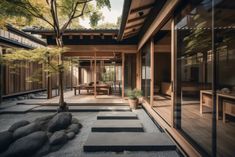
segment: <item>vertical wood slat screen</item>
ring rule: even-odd
[[[21,67],[16,68],[14,71],[11,69],[6,64],[4,67],[3,74],[5,79],[4,80],[3,85],[4,83],[3,91],[4,91],[3,95],[15,94],[18,93],[27,91],[36,90],[45,89],[46,85],[46,80],[45,78],[46,76],[43,71],[42,73],[41,67],[42,69],[42,65],[35,63],[30,63],[25,61],[21,61]],[[40,82],[28,82],[26,79],[32,75],[36,70],[40,70],[40,73],[41,77],[39,78]]]

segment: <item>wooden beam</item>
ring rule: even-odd
[[[124,29],[127,30],[135,27],[139,27],[142,26],[144,22],[141,22],[127,27]]]
[[[150,84],[150,105],[153,106],[154,100],[153,98],[154,94],[154,40],[152,37],[150,44],[150,79],[151,77]]]
[[[123,99],[125,95],[124,94],[125,87],[124,86],[124,77],[125,79],[124,69],[125,55],[125,53],[122,53],[122,97]]]
[[[148,9],[151,9],[149,8],[153,7],[154,3],[149,3],[151,4],[144,5],[140,7],[132,9],[131,8],[130,14],[133,14],[138,12],[141,11]]]
[[[138,28],[132,28],[134,29],[125,30],[124,35],[128,35],[134,33],[138,33],[138,31],[142,28],[140,27]]]
[[[128,20],[127,22],[128,24],[139,20],[142,20],[147,17],[148,14],[144,15],[134,18]]]
[[[111,52],[109,53],[118,52],[136,52],[137,50],[137,45],[66,45],[66,48],[68,48],[67,52],[84,52],[88,53],[95,52],[101,53],[102,52]]]
[[[138,50],[142,48],[143,45],[147,42],[149,38],[155,34],[156,32],[160,30],[167,21],[176,7],[180,0],[176,0],[172,1],[168,0],[164,5],[163,7],[152,23],[151,23],[149,27],[142,37],[141,38],[138,44]]]

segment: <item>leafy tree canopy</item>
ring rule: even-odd
[[[40,26],[48,28],[56,29],[56,30],[79,26],[79,17],[83,18],[88,17],[90,18],[90,22],[93,26],[98,23],[98,22],[102,17],[102,13],[98,12],[99,9],[103,7],[111,8],[109,0],[0,0],[0,23],[2,27],[6,22],[14,25],[22,27],[31,25],[32,26]]]

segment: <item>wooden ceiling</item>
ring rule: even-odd
[[[139,31],[144,24],[144,23],[155,3],[155,0],[132,0],[130,7],[129,12],[125,26],[123,34],[122,39],[128,38],[138,34]]]

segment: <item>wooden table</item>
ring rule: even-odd
[[[217,91],[216,94],[216,119],[218,120],[220,119],[224,119],[221,117],[223,117],[221,113],[223,113],[223,105],[222,100],[226,99],[230,99],[235,100],[235,93],[227,94]],[[208,107],[213,108],[213,103],[212,105],[208,104],[204,104],[203,99],[203,95],[208,95],[212,96],[212,91],[210,90],[201,90],[200,93],[200,114],[203,114],[203,106],[207,106]]]
[[[77,95],[77,89],[80,95],[80,91],[83,90],[87,90],[87,92],[88,94],[90,90],[94,90],[95,89],[94,85],[88,86],[90,85],[79,85],[75,87],[73,87],[74,89],[74,95]],[[96,90],[99,91],[106,90],[109,96],[111,87],[112,86],[103,84],[101,85],[96,85]]]

